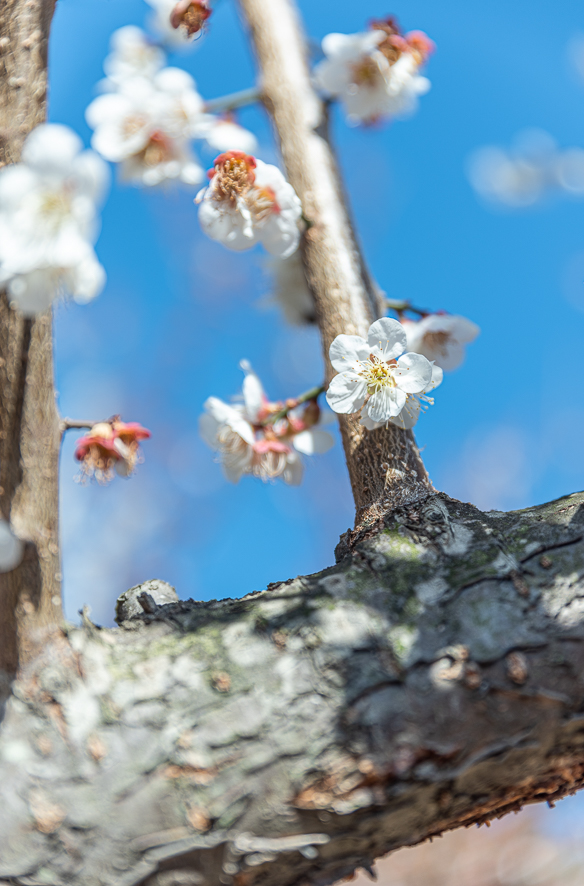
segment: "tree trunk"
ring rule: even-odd
[[[328,357],[329,345],[338,334],[355,334],[366,337],[369,325],[383,313],[355,236],[335,158],[329,140],[325,108],[311,86],[305,42],[294,4],[288,0],[238,0],[248,24],[261,71],[260,88],[277,133],[289,180],[301,199],[305,216],[311,225],[305,237],[304,258],[307,279],[315,299],[317,318],[321,334],[328,381],[333,373]],[[416,446],[413,433],[391,425],[373,432],[365,431],[355,416],[340,416],[340,426],[357,513],[357,525],[365,525],[380,518],[388,510],[426,495],[433,489]]]
[[[5,293],[0,293],[0,515],[9,521],[15,534],[25,542],[24,562],[12,572],[0,574],[0,702],[18,665],[33,658],[49,632],[62,621],[58,535],[58,476],[59,432],[53,384],[51,312],[30,321],[10,310]],[[55,0],[3,0],[0,8],[0,166],[18,161],[23,142],[29,132],[46,118],[46,69],[48,34]]]
[[[584,493],[524,511],[486,514],[436,493],[422,501],[395,511],[376,535],[350,533],[340,544],[338,566],[233,601],[175,603],[156,607],[154,583],[130,594],[146,612],[109,631],[87,624],[54,641],[21,674],[6,712],[0,742],[0,876],[15,884],[207,886],[285,886],[329,883],[391,850],[459,825],[485,821],[530,802],[555,799],[582,786],[584,779]]]

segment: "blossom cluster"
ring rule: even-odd
[[[87,302],[100,292],[105,282],[105,272],[95,256],[93,246],[99,229],[97,210],[106,188],[109,176],[107,165],[92,151],[85,151],[80,140],[68,127],[55,124],[43,124],[34,129],[24,143],[20,162],[0,168],[0,286],[5,286],[12,306],[27,316],[32,316],[47,309],[58,296],[68,294],[79,302]]]
[[[165,66],[165,55],[159,47],[151,43],[142,29],[129,25],[121,28],[112,35],[111,53],[104,62],[106,77],[100,84],[103,91],[86,109],[86,120],[94,131],[92,145],[104,158],[120,165],[122,178],[139,185],[152,186],[174,180],[192,186],[200,184],[204,177],[204,169],[191,151],[192,140],[204,140],[215,150],[238,148],[249,151],[256,150],[255,137],[229,117],[218,117],[205,112],[205,102],[197,91],[194,79],[182,69]]]
[[[221,154],[215,159],[213,169],[208,173],[209,185],[198,193],[196,200],[200,205],[199,218],[202,228],[208,236],[237,251],[245,250],[260,241],[269,253],[280,258],[288,258],[297,250],[300,238],[299,224],[302,213],[301,203],[293,188],[286,180],[278,168],[241,151],[231,150]]]
[[[485,146],[478,149],[470,156],[467,165],[467,172],[470,183],[479,196],[491,203],[511,208],[520,208],[534,205],[554,193],[575,197],[584,197],[584,149],[576,147],[561,150],[551,135],[541,130],[527,130],[517,135],[511,149],[504,149],[494,146]]]
[[[200,433],[206,443],[217,452],[226,478],[237,484],[243,475],[252,475],[266,481],[281,477],[288,485],[299,485],[303,475],[302,455],[320,454],[329,450],[334,441],[332,435],[322,428],[323,418],[316,399],[311,399],[304,405],[269,401],[258,377],[245,360],[240,364],[245,373],[243,388],[243,402],[231,405],[215,397],[210,397],[205,403],[205,412],[200,419]]]
[[[126,423],[121,421],[120,416],[115,416],[109,420],[95,424],[88,433],[76,442],[75,457],[81,464],[81,480],[93,478],[100,484],[106,484],[113,478],[114,472],[121,476],[128,477],[133,473],[141,459],[139,446],[140,441],[151,437],[150,431],[135,422]]]
[[[430,81],[419,73],[434,47],[432,42],[422,31],[413,31],[403,35],[393,16],[383,20],[373,21],[366,32],[347,35],[336,33],[329,34],[321,41],[325,59],[316,66],[314,73],[315,84],[326,96],[342,101],[350,124],[373,123],[383,119],[408,117],[417,109],[418,97],[430,89]]]

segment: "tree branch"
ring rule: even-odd
[[[327,352],[332,341],[340,333],[366,335],[370,323],[383,313],[383,304],[368,274],[352,225],[335,158],[329,141],[326,109],[312,88],[307,62],[307,47],[292,0],[238,0],[249,28],[261,71],[260,89],[275,126],[289,179],[301,199],[305,214],[313,224],[305,235],[304,258],[307,279],[315,299],[317,319],[321,333],[328,381],[332,374]],[[341,432],[357,511],[357,524],[366,524],[378,519],[388,510],[428,494],[433,488],[418,452],[412,432],[391,426],[372,432],[364,431],[356,417],[340,417]]]
[[[101,630],[89,622],[52,641],[16,682],[0,733],[0,875],[16,886],[52,883],[61,886],[217,886],[289,886],[330,883],[392,850],[460,825],[481,822],[536,801],[556,799],[584,785],[584,579],[584,497],[582,493],[543,506],[508,514],[486,513],[437,493],[393,513],[377,535],[350,532],[340,545],[338,566],[236,600],[165,603],[176,595],[164,583],[150,582],[126,593],[118,608],[122,630]]]
[[[51,316],[49,312],[33,321],[25,319],[11,310],[5,294],[0,292],[0,511],[4,519],[10,520],[13,530],[26,544],[23,563],[10,573],[0,574],[0,697],[19,665],[34,656],[46,632],[61,622],[60,575],[58,540],[58,462],[59,432],[53,385]],[[0,165],[18,161],[26,134],[45,119],[47,46],[54,0],[6,0],[0,6]]]

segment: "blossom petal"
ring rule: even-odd
[[[225,476],[228,481],[237,485],[244,474],[248,472],[245,465],[241,462],[236,465],[234,464],[223,462],[222,467]]]
[[[367,392],[367,387],[365,382],[353,373],[344,372],[334,376],[329,385],[326,396],[327,402],[333,411],[342,414],[349,414],[357,412],[363,405]]]
[[[199,432],[201,437],[208,446],[213,449],[217,449],[217,432],[219,425],[218,420],[212,415],[208,413],[203,413],[199,418]]]
[[[430,386],[426,389],[426,393],[433,390],[441,384],[443,380],[443,369],[439,366],[432,362],[432,376]]]
[[[374,430],[384,425],[384,422],[375,422],[364,412],[361,417],[360,424],[368,430]]]
[[[432,365],[426,358],[419,354],[412,353],[408,353],[399,358],[397,366],[394,371],[394,375],[399,388],[407,393],[420,393],[426,390],[432,382]]]
[[[63,174],[67,173],[69,166],[83,146],[79,137],[68,127],[58,124],[41,124],[34,129],[27,138],[21,153],[21,160],[29,166],[43,173],[57,172]]]
[[[407,341],[406,334],[401,323],[399,321],[389,318],[382,318],[373,323],[370,328],[368,334],[369,351],[385,361],[395,359],[404,351],[407,345]]]
[[[264,405],[266,399],[263,387],[259,378],[252,369],[248,361],[242,360],[239,364],[246,374],[243,383],[243,394],[247,418],[253,423],[257,421],[259,413]]]
[[[300,452],[306,455],[322,454],[328,451],[334,444],[334,439],[332,435],[326,431],[318,428],[314,428],[299,433],[294,436],[292,442],[295,448]]]
[[[329,355],[332,366],[339,372],[343,372],[354,366],[357,363],[368,359],[370,353],[370,349],[368,345],[362,337],[355,335],[351,335],[341,334],[336,337],[332,343],[329,350]]]
[[[286,219],[279,216],[274,216],[273,219],[269,219],[260,229],[258,233],[260,241],[266,250],[272,255],[279,258],[284,259],[288,258],[297,251],[300,240],[300,232],[296,219]]]
[[[297,486],[301,483],[304,471],[304,468],[300,456],[295,453],[290,453],[287,460],[287,463],[282,475],[285,482],[289,485]]]
[[[366,411],[370,418],[375,422],[386,422],[392,417],[398,415],[406,402],[407,396],[403,391],[398,388],[384,387],[370,397],[366,405]]]
[[[411,429],[417,422],[421,412],[421,403],[416,397],[410,396],[402,410],[398,415],[388,419],[391,423],[405,430]]]

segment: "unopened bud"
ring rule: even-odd
[[[171,26],[176,29],[181,28],[186,31],[189,37],[201,32],[212,11],[208,5],[207,0],[179,0],[172,10],[170,17]]]

